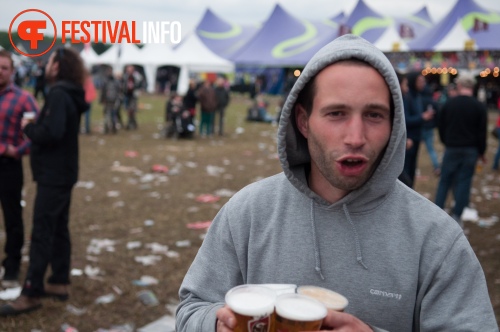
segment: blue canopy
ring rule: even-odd
[[[363,0],[359,0],[354,9],[349,16],[346,21],[342,23],[341,34],[350,33],[360,36],[372,43],[374,43],[381,37],[384,32],[392,23],[392,19],[384,17],[366,5]]]
[[[248,42],[258,30],[258,26],[244,26],[227,22],[219,17],[208,8],[196,29],[196,33],[202,42],[214,53],[224,58],[229,59],[234,53]]]
[[[467,31],[467,27],[463,25],[468,21],[469,18],[478,16],[482,17],[489,13],[489,11],[479,6],[472,0],[458,0],[456,4],[444,18],[432,28],[430,29],[423,35],[410,42],[409,46],[411,50],[422,51],[426,51],[433,50],[435,46],[443,40],[452,30],[456,26],[457,22],[461,22],[465,31]],[[465,40],[456,40],[457,50],[463,50],[464,48]],[[498,44],[498,34],[494,38],[490,38]],[[498,48],[499,44],[495,47]]]
[[[409,16],[400,18],[395,18],[395,27],[402,39],[409,40],[418,38],[422,35],[434,25],[428,11],[425,6],[417,12]]]
[[[251,66],[275,66],[280,67],[303,66],[309,61],[312,55],[329,41],[335,38],[337,34],[336,25],[332,26],[332,21],[318,22],[311,22],[298,19],[288,13],[278,4],[273,11],[263,26],[247,44],[237,51],[230,59],[238,65]]]
[[[462,25],[469,35],[474,41],[478,50],[500,50],[500,13],[491,11],[487,11],[486,15],[480,12],[471,12],[462,18]]]

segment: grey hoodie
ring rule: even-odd
[[[242,284],[277,283],[320,286],[339,292],[348,298],[349,302],[346,312],[375,327],[390,331],[498,331],[483,272],[477,258],[458,224],[441,209],[397,180],[403,168],[406,135],[402,100],[397,78],[393,68],[383,53],[361,38],[346,34],[321,49],[307,65],[291,91],[283,108],[278,135],[278,146],[280,159],[284,172],[247,186],[231,198],[216,216],[203,243],[182,284],[179,292],[181,301],[177,311],[177,332],[196,332],[216,331],[216,310],[223,306],[225,293],[234,286]],[[309,189],[306,179],[306,170],[310,160],[306,141],[296,128],[293,111],[297,96],[306,83],[325,67],[340,60],[357,58],[369,63],[385,78],[391,93],[395,110],[390,140],[379,165],[373,175],[364,185],[333,204],[327,202]]]

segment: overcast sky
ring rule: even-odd
[[[352,11],[358,0],[280,0],[276,2],[265,0],[101,0],[24,0],[20,1],[0,0],[0,30],[8,30],[10,23],[16,14],[25,9],[34,8],[47,12],[54,20],[60,30],[60,21],[65,20],[159,21],[180,21],[183,35],[193,30],[201,19],[205,10],[209,8],[222,18],[233,23],[254,24],[260,24],[267,19],[276,3],[281,4],[290,14],[303,19],[323,19],[330,18],[343,11],[348,14]],[[438,20],[455,4],[457,0],[364,0],[370,7],[382,14],[402,16],[413,13],[426,5],[433,19]],[[500,12],[500,0],[475,0],[480,6]]]

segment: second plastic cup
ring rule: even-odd
[[[280,332],[318,331],[320,329],[323,320],[327,314],[327,308],[320,302],[304,295],[296,294],[284,294],[277,297],[275,307],[276,316],[275,319],[275,331]]]

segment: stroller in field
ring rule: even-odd
[[[183,106],[182,97],[176,94],[174,94],[171,99],[167,102],[166,109],[166,138],[193,138],[196,128],[194,124],[194,120],[192,114],[187,110]]]

